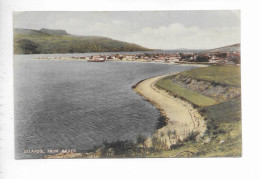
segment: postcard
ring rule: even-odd
[[[15,152],[15,159],[49,159],[64,158],[68,159],[83,158],[177,158],[238,157],[242,155],[241,97],[240,48],[240,10],[172,10],[169,11],[14,11],[13,16],[13,50]]]

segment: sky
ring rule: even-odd
[[[89,36],[99,36],[108,37],[113,39],[137,44],[148,48],[157,49],[177,49],[181,48],[196,49],[209,49],[240,43],[240,11],[230,11],[226,10],[212,11],[192,11],[187,11],[91,11],[86,12],[80,11],[41,11],[35,12],[31,11],[21,12],[14,12],[14,28],[39,29],[43,28],[54,29],[59,29],[66,30],[69,34]]]

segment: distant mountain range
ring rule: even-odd
[[[182,48],[170,50],[154,50],[154,52],[156,51],[158,53],[167,53],[171,54],[178,53],[199,53],[203,54],[207,53],[224,52],[239,52],[240,50],[240,43],[238,43],[236,44],[230,45],[222,47],[211,49],[192,49]]]
[[[231,52],[240,51],[240,43],[236,44],[213,49],[208,50],[198,49],[184,49],[186,48],[170,50],[150,49],[131,43],[115,40],[109,38],[97,36],[80,36],[68,34],[65,30],[59,30],[47,29],[43,28],[39,30],[28,29],[14,28],[14,54],[48,54],[77,53],[100,52],[128,52],[147,51],[147,53],[167,53],[171,54],[178,53],[203,53],[226,52]]]
[[[108,52],[143,51],[149,51],[153,50],[131,43],[115,40],[109,38],[96,36],[78,36],[69,34],[64,30],[40,29],[41,30],[25,29],[16,28],[14,31],[14,54],[45,54],[68,53],[76,53],[99,52]]]
[[[240,50],[240,43],[235,44],[231,45],[218,48],[207,50],[202,52],[204,53],[208,53],[223,52],[239,52]]]

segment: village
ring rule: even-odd
[[[207,53],[203,52],[197,53],[177,53],[173,54],[159,53],[145,53],[133,55],[124,55],[120,54],[104,55],[87,56],[83,56],[75,57],[77,56],[67,57],[39,57],[36,59],[47,59],[52,60],[50,59],[59,60],[85,60],[89,62],[94,62],[117,61],[127,61],[144,62],[165,63],[178,64],[187,63],[194,64],[192,63],[221,64],[240,64],[240,53],[241,52],[238,51],[234,52],[211,52]]]

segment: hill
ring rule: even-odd
[[[145,51],[152,50],[138,45],[121,41],[115,40],[109,38],[96,36],[78,36],[69,34],[63,30],[39,29],[41,30],[26,29],[22,29],[14,29],[14,54],[45,54],[68,53],[76,53],[99,52],[117,52],[122,51]]]
[[[218,48],[212,49],[205,51],[202,52],[204,53],[208,53],[223,52],[236,52],[240,51],[240,43],[235,44],[231,45]]]
[[[43,29],[38,30],[41,32],[46,33],[52,35],[70,35],[64,30],[56,30],[41,28]]]

